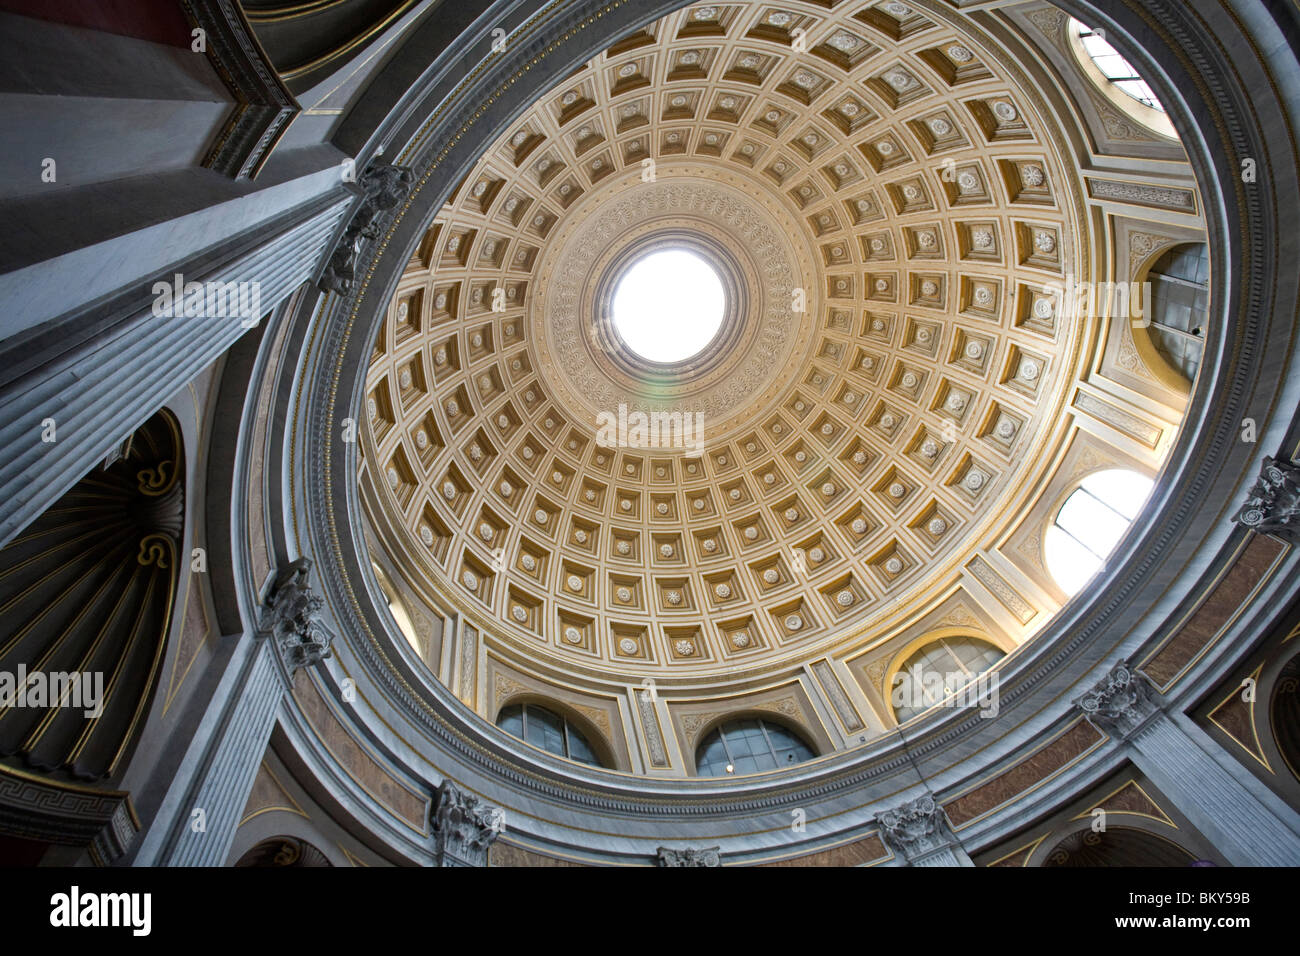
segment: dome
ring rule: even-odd
[[[1094,228],[1077,185],[1080,165],[1046,91],[1026,84],[1012,54],[963,15],[927,16],[898,4],[801,14],[696,4],[618,41],[541,95],[497,136],[425,229],[394,290],[367,374],[360,484],[374,551],[388,555],[421,605],[460,615],[480,631],[503,675],[564,673],[566,684],[608,696],[626,683],[689,684],[693,698],[794,676],[816,659],[852,659],[917,618],[977,607],[967,595],[1029,512],[1075,434],[1066,411],[1097,357],[1103,327],[1073,291],[1115,254],[1111,236]],[[689,256],[665,285],[687,282],[696,262],[722,286],[720,321],[676,362],[647,361],[617,332],[615,292],[641,264],[672,253]],[[1042,628],[1061,602],[1040,600],[1009,628],[971,619],[1008,651]]]

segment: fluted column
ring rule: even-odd
[[[171,849],[158,863],[179,866],[218,866],[224,863],[272,730],[278,707],[286,688],[270,642],[259,640],[248,670],[221,729],[216,748],[205,769],[197,790],[178,823],[177,837]]]
[[[224,713],[209,741],[210,749],[174,822],[170,843],[155,860],[144,859],[137,862],[160,865],[215,866],[224,864],[267,746],[281,704],[297,670],[308,667],[329,656],[330,637],[321,631],[317,618],[323,602],[306,584],[311,562],[304,558],[292,563],[278,575],[250,655],[232,692],[223,697]]]
[[[1234,866],[1300,865],[1300,817],[1279,803],[1276,809],[1286,816],[1285,820],[1215,758],[1216,744],[1196,728],[1163,710],[1160,695],[1141,674],[1122,662],[1076,703],[1093,724],[1130,751],[1133,762]]]
[[[154,308],[158,300],[149,284],[140,284],[135,315],[24,376],[0,384],[0,446],[7,452],[0,466],[0,545],[6,543],[102,459],[106,451],[146,420],[170,396],[190,382],[281,301],[314,275],[353,197],[342,189],[335,197],[321,200],[315,209],[298,215],[256,248],[218,266],[190,262],[155,278],[170,284],[178,272],[184,281],[248,290],[247,301],[257,300],[259,315],[211,315],[206,303],[196,311],[174,302],[170,310]]]
[[[958,866],[971,867],[973,863],[955,835],[945,813],[930,793],[919,798],[879,814],[875,821],[880,824],[882,838],[900,861],[909,866],[926,867]]]

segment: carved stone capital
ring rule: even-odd
[[[269,598],[261,630],[275,642],[276,649],[291,677],[299,669],[312,666],[331,656],[330,644],[332,638],[319,623],[319,615],[324,603],[323,599],[313,593],[307,581],[311,566],[311,560],[304,557],[296,560],[278,574]]]
[[[371,162],[357,183],[364,196],[343,233],[321,276],[320,285],[324,289],[346,297],[352,295],[356,269],[364,244],[379,237],[398,206],[406,199],[414,182],[414,174],[410,168]]]
[[[701,849],[691,848],[675,848],[659,847],[657,851],[656,865],[660,867],[720,867],[719,847],[714,847]]]
[[[881,834],[886,843],[896,854],[910,863],[916,863],[918,859],[939,850],[947,848],[957,842],[945,814],[932,795],[928,794],[877,815],[876,820],[881,825]]]
[[[477,798],[461,791],[449,780],[444,780],[436,791],[433,811],[433,832],[437,867],[462,866],[487,867],[489,849],[504,828],[504,810],[480,805]]]
[[[1145,677],[1131,668],[1127,662],[1120,662],[1086,694],[1074,702],[1092,723],[1113,738],[1121,740],[1126,739],[1159,712],[1155,702],[1154,691]]]
[[[1300,465],[1265,457],[1259,478],[1251,490],[1247,503],[1237,513],[1235,520],[1247,528],[1260,533],[1276,535],[1293,542],[1300,541]]]

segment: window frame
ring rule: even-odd
[[[970,627],[949,627],[926,633],[909,642],[894,656],[885,676],[884,693],[890,716],[894,719],[896,725],[900,725],[919,716],[968,686],[1003,660],[1014,650],[1015,645],[1009,641]],[[965,640],[984,645],[998,652],[1002,656],[982,672],[971,675],[967,681],[941,698],[903,719],[899,719],[897,711],[892,702],[893,687],[898,674],[902,673],[912,660],[937,644],[943,644],[963,672],[970,672],[966,666],[948,646],[949,641]]]
[[[602,769],[610,769],[600,747],[592,744],[590,736],[576,725],[563,710],[557,710],[536,701],[516,701],[503,706],[498,710],[495,726],[503,732],[538,750],[577,763]],[[549,714],[561,723],[561,734],[565,752],[561,754],[533,743],[528,737],[528,712],[529,708]],[[508,712],[516,708],[520,709],[520,734],[517,735],[501,726]],[[594,762],[573,756],[573,749],[570,736],[576,736],[592,755]]]
[[[1152,90],[1152,97],[1162,104],[1160,109],[1149,106],[1125,90],[1099,67],[1084,42],[1084,36],[1098,36],[1114,49],[1105,32],[1092,27],[1073,17],[1068,17],[1065,29],[1070,49],[1085,78],[1114,106],[1135,122],[1155,135],[1175,141],[1180,139],[1164,104],[1155,93],[1149,82],[1134,65],[1131,59],[1118,50],[1115,51],[1128,66],[1133,74]]]

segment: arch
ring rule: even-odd
[[[909,663],[934,645],[956,640],[982,644],[999,653],[999,661],[1015,648],[1014,642],[1007,638],[969,627],[947,627],[928,631],[905,644],[893,657],[885,673],[884,692],[889,715],[898,724],[902,724],[959,692],[991,667],[973,675],[959,686],[954,686],[946,696],[923,707],[900,720],[894,701],[894,688],[900,681],[900,675]]]
[[[260,842],[244,853],[234,865],[236,867],[265,867],[282,868],[305,867],[329,867],[333,866],[325,854],[315,846],[300,838],[289,836],[278,836]]]
[[[1300,782],[1300,653],[1289,659],[1279,673],[1269,698],[1269,720],[1271,733],[1278,752],[1289,771],[1296,781]]]
[[[1048,848],[1035,865],[1046,867],[1186,867],[1198,861],[1195,854],[1167,837],[1138,826],[1112,826],[1095,833],[1089,824],[1085,824],[1051,842],[1043,841]]]
[[[1132,279],[1140,287],[1152,283],[1150,303],[1153,312],[1148,325],[1132,325],[1133,340],[1142,361],[1162,385],[1185,395],[1189,393],[1198,374],[1204,349],[1205,331],[1208,315],[1210,268],[1208,245],[1203,241],[1187,240],[1162,248],[1144,260]]]
[[[811,760],[818,756],[818,751],[811,741],[811,735],[787,718],[775,716],[770,712],[757,709],[747,709],[720,716],[705,726],[697,738],[699,742],[691,754],[691,767],[693,776],[701,776],[701,754],[711,743],[714,736],[718,736],[723,752],[727,754],[727,765],[731,765],[734,751],[728,740],[728,728],[740,729],[740,725],[752,722],[758,724],[771,751],[769,755],[772,765],[748,771],[749,774],[767,772],[781,769],[786,766]],[[807,756],[781,763],[781,759],[788,751],[796,749],[789,746],[782,746],[768,733],[768,729],[774,729],[786,735],[807,752]],[[737,776],[747,775],[737,766]],[[708,776],[721,776],[728,775],[712,773]]]

